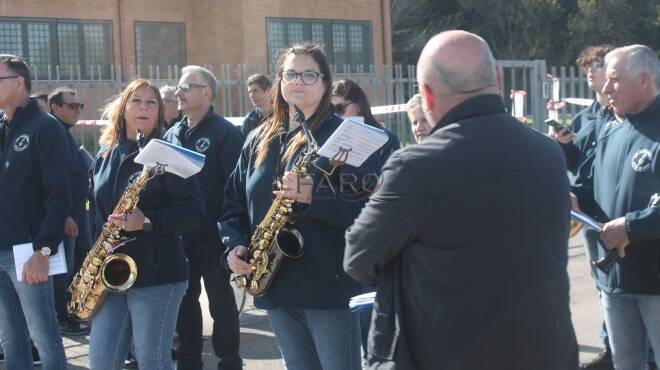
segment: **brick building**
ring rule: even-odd
[[[62,78],[107,79],[122,66],[123,79],[127,79],[128,69],[135,65],[159,67],[160,75],[165,77],[167,66],[182,66],[188,64],[233,65],[244,64],[265,66],[273,64],[277,50],[293,42],[310,39],[322,43],[333,65],[383,65],[392,63],[389,0],[131,0],[1,0],[0,5],[0,52],[24,55],[36,69],[39,79],[43,79],[49,66],[59,65]]]

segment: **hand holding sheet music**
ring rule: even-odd
[[[158,164],[162,164],[166,166],[165,171],[175,174],[183,178],[187,178],[195,174],[201,170],[204,164],[205,159],[204,155],[191,150],[186,149],[158,139],[154,139],[149,141],[147,145],[140,152],[136,157],[134,161],[136,163],[151,166]]]
[[[582,212],[571,210],[571,219],[581,224],[585,227],[596,231],[601,232],[603,224],[598,222],[589,216]]]
[[[366,160],[370,156],[385,144],[388,140],[388,136],[384,130],[373,127],[360,122],[354,117],[348,117],[342,123],[328,139],[319,150],[318,154],[332,160],[343,162],[355,167],[361,166]]]

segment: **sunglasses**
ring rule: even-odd
[[[354,102],[348,101],[344,103],[334,104],[335,113],[340,116],[345,114],[346,110],[346,109],[349,105],[354,104]]]
[[[184,82],[182,83],[181,83],[176,87],[176,91],[181,91],[185,93],[190,91],[193,88],[201,88],[208,87],[205,85],[195,84]]]
[[[63,106],[66,106],[75,111],[80,110],[82,111],[84,108],[84,103],[62,103]]]
[[[319,76],[323,76],[320,72],[312,71],[307,71],[299,73],[293,70],[282,71],[282,77],[285,82],[290,84],[295,82],[299,77],[304,85],[311,85],[315,84]]]

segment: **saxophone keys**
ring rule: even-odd
[[[258,250],[254,251],[254,255],[253,253],[254,258],[259,258],[262,253],[262,251],[261,250]]]
[[[258,290],[259,286],[257,281],[253,280],[252,280],[250,284],[250,290],[254,291]]]
[[[270,239],[272,235],[270,232],[264,232],[264,238],[266,239]]]

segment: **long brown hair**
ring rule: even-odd
[[[276,139],[283,128],[287,127],[289,119],[289,104],[285,101],[281,91],[283,66],[286,59],[290,54],[310,56],[317,64],[322,75],[321,79],[324,85],[324,92],[320,102],[314,114],[306,118],[311,131],[315,132],[317,128],[323,121],[331,110],[331,100],[332,78],[329,63],[319,44],[301,43],[283,50],[277,61],[275,78],[271,91],[273,95],[273,109],[271,117],[260,127],[257,140],[255,166],[259,166],[266,158],[272,142]],[[301,130],[292,138],[291,142],[284,154],[282,160],[287,161],[291,159],[296,152],[307,143],[304,134]]]
[[[100,147],[106,147],[107,151],[103,154],[106,156],[116,147],[120,140],[127,138],[126,125],[124,115],[128,102],[131,98],[137,89],[145,87],[149,88],[153,91],[158,103],[158,117],[156,126],[150,135],[147,137],[147,141],[153,138],[160,138],[162,130],[164,118],[164,110],[161,96],[158,87],[145,79],[136,79],[129,84],[124,90],[113,98],[105,107],[103,111],[102,118],[108,121],[108,123],[102,132],[99,141]]]

